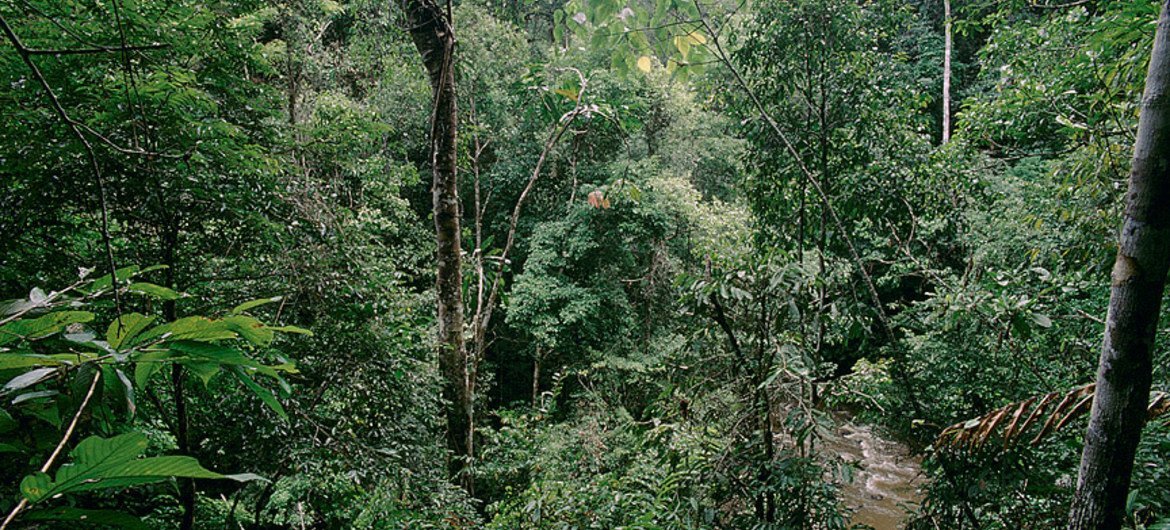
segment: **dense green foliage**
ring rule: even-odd
[[[467,343],[486,304],[496,304],[472,371],[476,405],[472,495],[449,479],[437,357],[430,175],[431,90],[397,3],[345,0],[203,2],[195,0],[21,0],[0,6],[6,36],[0,59],[0,280],[0,397],[0,510],[23,526],[171,528],[539,529],[851,528],[858,504],[845,502],[865,464],[836,453],[846,423],[866,423],[913,455],[924,471],[901,522],[911,528],[1054,528],[1064,526],[1085,425],[1077,421],[1035,444],[993,442],[956,451],[933,444],[941,429],[1014,402],[1092,381],[1109,297],[1109,278],[1158,4],[1150,0],[1052,3],[955,0],[954,135],[940,145],[943,26],[941,0],[771,0],[759,2],[465,1],[454,2]],[[1170,426],[1155,420],[1144,431],[1126,523],[1134,529],[1170,526]],[[1158,332],[1154,388],[1168,391],[1167,333]]]

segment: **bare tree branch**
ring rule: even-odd
[[[83,133],[77,122],[70,118],[44,76],[33,60],[27,49],[5,19],[0,15],[0,27],[30,70],[58,115],[67,125],[83,146],[88,156],[98,194],[101,219],[100,229],[106,253],[107,264],[111,278],[117,320],[121,325],[122,317],[122,307],[118,286],[117,269],[114,257],[109,229],[108,208],[105,184],[98,159],[92,145]]]

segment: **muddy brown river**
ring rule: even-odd
[[[919,488],[925,481],[917,458],[911,455],[907,447],[894,441],[883,438],[867,426],[854,424],[846,418],[839,418],[839,425],[835,437],[822,442],[827,453],[835,453],[845,461],[858,465],[850,483],[842,485],[842,500],[853,513],[851,523],[867,525],[877,530],[896,530],[902,527],[912,509],[920,502]]]

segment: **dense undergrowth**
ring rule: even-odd
[[[472,311],[482,284],[503,286],[476,373],[473,494],[449,480],[436,341],[429,127],[432,95],[396,4],[356,0],[140,1],[29,0],[0,6],[10,45],[0,51],[0,299],[0,413],[0,509],[28,528],[40,524],[160,528],[555,529],[849,528],[850,516],[839,495],[856,469],[823,449],[842,409],[921,453],[928,482],[905,521],[909,528],[1052,528],[1064,525],[1080,456],[1083,421],[1031,445],[991,440],[976,451],[945,450],[933,444],[941,429],[1013,402],[1091,382],[1100,345],[1127,171],[1158,3],[1147,1],[1076,2],[1064,6],[955,0],[954,137],[940,145],[942,2],[813,0],[725,3],[458,2],[456,67],[466,306]],[[1160,529],[1170,522],[1170,427],[1162,420],[1145,429],[1126,518],[1130,528]],[[1166,332],[1158,332],[1154,382],[1167,389]],[[518,200],[514,248],[502,258]],[[76,474],[102,457],[124,462]]]

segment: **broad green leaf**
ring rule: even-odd
[[[175,300],[181,298],[182,294],[169,288],[146,282],[135,282],[126,287],[129,292],[143,294],[157,299],[166,300]]]
[[[242,337],[252,343],[258,346],[266,346],[270,344],[274,337],[273,331],[265,326],[262,322],[253,317],[245,315],[232,315],[223,319],[224,324],[231,330],[237,333]]]
[[[18,427],[19,423],[4,409],[0,409],[0,434],[6,433],[11,431]]]
[[[130,313],[124,315],[110,324],[106,334],[106,338],[108,343],[111,348],[118,349],[127,339],[131,339],[140,333],[153,323],[156,317],[143,315],[138,313]]]
[[[284,298],[281,296],[274,296],[274,297],[258,299],[243,303],[237,306],[230,311],[230,314],[236,315],[257,307],[271,303],[278,302]]]
[[[609,36],[606,32],[602,31],[595,31],[590,39],[590,46],[597,48],[602,48],[608,45],[610,40]]]
[[[241,367],[234,367],[234,371],[243,384],[247,387],[283,419],[288,420],[287,414],[281,403],[271,391],[255,382],[247,373],[245,369]]]
[[[36,366],[59,366],[71,363],[58,359],[51,356],[27,353],[5,353],[0,355],[0,370],[6,370],[31,367]]]
[[[12,404],[15,405],[26,402],[59,395],[59,391],[55,390],[44,390],[42,391],[30,392],[22,394],[13,399]],[[53,411],[54,418],[56,416],[57,407],[53,406],[46,410]],[[52,423],[56,424],[60,421],[56,419],[46,419]]]
[[[164,270],[170,268],[164,264],[155,264],[142,269],[135,274],[135,276],[140,276],[158,270]]]
[[[206,388],[210,383],[211,379],[221,371],[221,365],[213,362],[186,361],[181,363],[193,373],[200,378]]]
[[[19,403],[21,399],[31,396],[35,396],[29,400],[37,400],[32,405],[24,407],[24,412],[31,417],[38,419],[50,425],[55,429],[60,429],[62,426],[62,420],[55,399],[46,399],[60,394],[56,391],[42,391],[22,395],[13,401],[13,405]]]
[[[152,376],[156,373],[164,366],[164,362],[172,357],[173,354],[169,351],[151,351],[140,355],[135,358],[135,384],[139,389],[144,389]]]
[[[119,283],[121,283],[138,273],[140,269],[136,264],[124,267],[114,270]],[[98,291],[108,289],[112,286],[111,275],[107,274],[94,280],[89,287],[89,291]]]
[[[56,311],[34,319],[21,319],[10,322],[0,327],[0,346],[19,340],[34,340],[58,333],[62,331],[71,324],[90,322],[94,317],[94,313],[83,311]]]
[[[1052,320],[1046,315],[1038,313],[1032,313],[1032,317],[1033,321],[1039,326],[1043,328],[1048,328],[1052,327]]]
[[[210,362],[218,365],[247,367],[254,369],[263,374],[273,377],[278,375],[275,369],[264,365],[258,361],[247,356],[238,350],[224,345],[194,341],[180,341],[169,345],[172,351],[179,355],[175,360],[183,364]]]
[[[102,364],[101,368],[103,376],[103,384],[106,395],[112,397],[121,395],[125,400],[129,416],[132,417],[136,414],[136,403],[133,383],[129,379],[122,370],[111,364]]]
[[[58,507],[49,509],[29,511],[21,515],[21,520],[40,522],[56,522],[67,523],[70,528],[78,526],[94,526],[113,527],[131,530],[146,530],[151,528],[136,516],[112,510],[94,510],[69,507]]]
[[[46,379],[53,374],[57,373],[58,368],[38,368],[17,376],[10,380],[4,385],[3,390],[7,392],[18,390],[32,386]]]
[[[180,318],[173,322],[162,324],[149,329],[132,339],[123,342],[127,346],[133,346],[147,343],[165,337],[175,340],[186,340],[207,341],[222,340],[236,338],[237,334],[229,329],[228,325],[221,321],[213,320],[199,316]]]
[[[557,10],[554,14],[554,29],[553,27],[554,40],[559,43],[564,41],[564,10]]]
[[[286,325],[284,326],[268,326],[267,329],[277,332],[300,334],[308,336],[313,336],[313,334],[310,330],[296,326],[290,325]]]
[[[645,32],[637,31],[628,33],[629,41],[634,50],[643,54],[647,54],[651,53],[651,46]]]
[[[139,458],[147,447],[147,439],[143,433],[133,432],[107,439],[96,436],[92,436],[82,441],[70,453],[72,461],[58,469],[55,479],[39,472],[26,476],[21,483],[21,490],[25,498],[33,503],[62,494],[130,486],[157,482],[172,477],[211,479],[222,479],[226,476],[205,469],[193,458],[185,456],[170,456]]]

